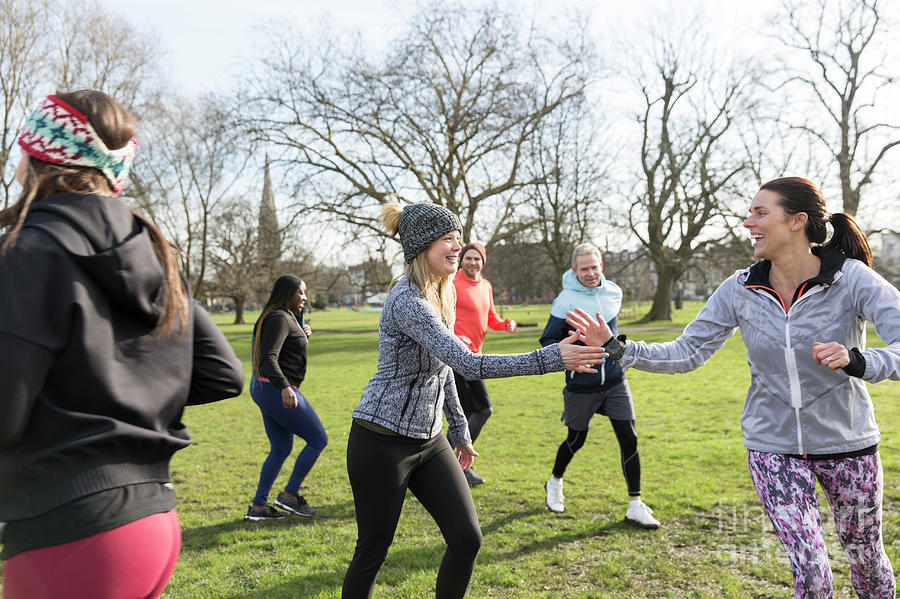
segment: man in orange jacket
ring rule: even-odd
[[[470,242],[463,247],[461,254],[461,265],[455,276],[454,283],[457,295],[454,331],[473,353],[480,353],[488,326],[494,330],[505,330],[513,334],[518,326],[513,319],[502,320],[495,312],[493,300],[493,292],[491,283],[481,275],[486,261],[486,254],[484,246],[477,242]],[[473,444],[492,411],[491,402],[483,380],[468,380],[454,372],[457,390],[462,408],[467,418]],[[485,480],[470,469],[464,472],[469,485],[481,484]]]

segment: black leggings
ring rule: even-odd
[[[376,576],[386,557],[394,535],[407,490],[411,491],[438,524],[447,546],[437,577],[436,599],[462,598],[465,594],[482,541],[482,534],[469,487],[453,451],[443,434],[426,441],[385,435],[366,429],[354,422],[349,436],[347,452],[347,467],[354,498],[358,531],[356,548],[343,583],[342,599],[371,598]]]
[[[625,478],[629,496],[640,496],[640,461],[637,446],[637,437],[633,420],[610,420],[619,445],[623,472]],[[587,436],[588,430],[579,431],[569,428],[567,439],[559,446],[552,474],[558,478],[562,478],[567,467],[574,455],[583,445]]]

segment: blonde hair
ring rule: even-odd
[[[448,328],[452,328],[455,318],[455,307],[456,297],[455,288],[452,281],[454,274],[442,275],[435,270],[426,257],[427,252],[421,252],[406,266],[404,274],[409,281],[417,286],[422,292],[426,300],[436,311],[441,319]],[[397,202],[388,202],[383,204],[380,221],[386,232],[394,236],[398,233],[400,219],[404,208]],[[397,284],[398,278],[393,284]]]

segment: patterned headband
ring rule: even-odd
[[[93,167],[101,171],[109,181],[114,191],[118,194],[123,189],[139,142],[132,138],[123,148],[110,151],[84,115],[54,95],[49,95],[35,112],[26,121],[17,141],[23,150],[36,159],[53,164]]]

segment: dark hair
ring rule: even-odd
[[[303,283],[303,280],[297,276],[288,274],[279,277],[274,284],[268,300],[264,306],[254,326],[252,357],[253,372],[255,377],[259,377],[259,348],[261,337],[261,323],[271,312],[287,304],[292,298]]]
[[[824,197],[819,187],[809,180],[798,177],[784,177],[772,180],[762,185],[760,189],[775,192],[779,197],[779,204],[789,214],[806,213],[808,217],[805,228],[805,232],[810,242],[837,249],[849,257],[862,261],[868,266],[872,266],[872,253],[865,235],[852,215],[843,212],[829,215],[827,211]],[[827,234],[826,223],[832,223],[833,235],[828,242],[824,244]]]
[[[22,227],[33,203],[56,193],[71,192],[89,193],[99,191],[110,195],[114,193],[105,175],[99,170],[92,167],[58,165],[44,162],[26,154],[26,171],[22,194],[17,202],[0,213],[0,227],[9,227],[2,249],[11,246]],[[164,272],[163,284],[159,294],[161,308],[154,333],[158,339],[173,330],[177,322],[179,337],[183,332],[188,322],[189,299],[169,243],[153,223],[132,209],[132,213],[148,232],[155,252]],[[56,96],[86,116],[91,125],[107,147],[112,150],[124,147],[137,131],[137,121],[126,109],[105,93],[93,90],[80,90],[71,92],[57,92]]]

